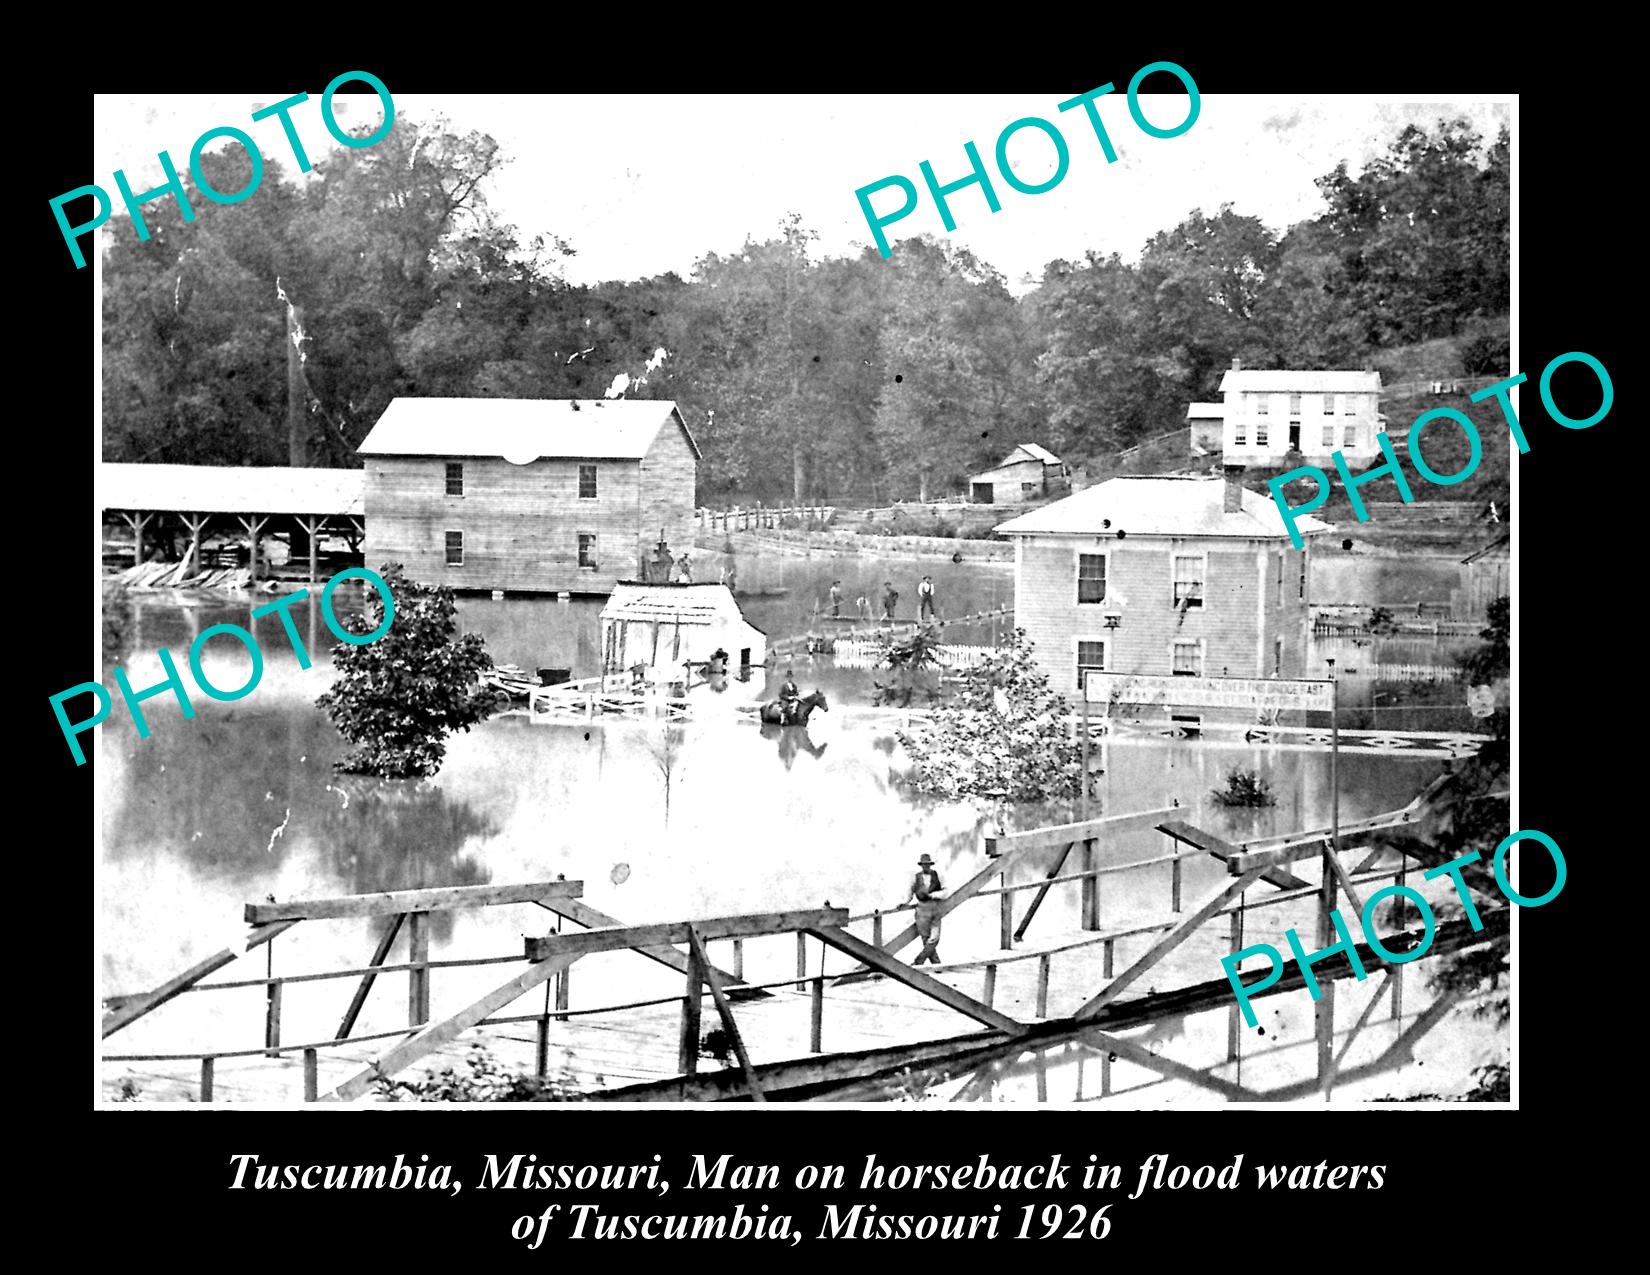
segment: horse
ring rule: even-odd
[[[795,710],[788,715],[779,700],[768,701],[760,710],[760,721],[764,724],[772,724],[786,726],[806,726],[812,712],[816,707],[828,712],[829,707],[823,692],[818,690],[796,702]]]

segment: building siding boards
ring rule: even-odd
[[[1123,541],[1085,536],[1023,536],[1017,556],[1016,619],[1034,640],[1037,663],[1049,675],[1053,691],[1075,698],[1079,692],[1076,673],[1078,641],[1104,640],[1107,671],[1165,675],[1173,672],[1173,642],[1202,640],[1204,676],[1267,677],[1274,675],[1274,642],[1282,641],[1282,676],[1302,676],[1306,665],[1307,600],[1299,598],[1299,555],[1287,546],[1261,541],[1133,536]],[[1183,618],[1173,601],[1173,554],[1204,555],[1203,606],[1187,608]],[[1077,605],[1078,554],[1096,552],[1107,555],[1106,601]],[[1122,617],[1118,628],[1105,627],[1107,613]],[[1277,582],[1281,562],[1284,580],[1281,599]]]
[[[1010,504],[1039,499],[1046,493],[1045,463],[1032,459],[1001,467],[976,475],[971,481],[971,497],[977,497],[979,488],[986,485],[992,489],[991,504]],[[1027,494],[1023,489],[1024,484],[1033,484],[1034,490]]]
[[[679,554],[691,546],[697,460],[682,428],[673,414],[642,459],[543,458],[518,466],[498,457],[462,456],[464,495],[446,495],[449,457],[366,456],[366,555],[368,563],[401,562],[412,578],[457,589],[556,592],[609,593],[619,580],[641,578],[643,558],[652,552],[663,527],[673,553]],[[595,569],[578,566],[580,532],[597,536]],[[593,499],[579,497],[580,465],[597,465],[597,496]],[[463,565],[447,565],[446,532],[463,533]]]

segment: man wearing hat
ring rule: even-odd
[[[919,870],[914,877],[908,898],[916,901],[915,926],[924,946],[912,965],[922,964],[926,960],[936,965],[940,963],[937,947],[941,929],[940,900],[943,884],[933,866],[934,862],[930,855],[923,853],[918,860]]]

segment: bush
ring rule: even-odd
[[[1471,376],[1506,375],[1510,370],[1510,350],[1505,336],[1493,333],[1480,333],[1462,340],[1458,347],[1458,356],[1466,373]]]
[[[493,667],[479,634],[456,635],[456,613],[451,590],[408,581],[399,564],[386,564],[380,571],[394,601],[393,623],[385,636],[367,645],[338,644],[332,649],[337,679],[316,701],[355,749],[334,764],[338,770],[390,778],[435,775],[444,759],[446,735],[483,721],[498,708],[493,692],[479,683],[478,674]],[[384,607],[376,588],[371,591],[366,616],[345,618],[342,626],[352,634],[369,634],[382,622]]]
[[[542,1079],[508,1071],[491,1054],[485,1046],[477,1046],[467,1054],[462,1070],[449,1065],[438,1072],[426,1071],[420,1080],[401,1080],[380,1076],[372,1081],[375,1094],[382,1100],[397,1102],[477,1102],[578,1101],[584,1098],[571,1067],[571,1056],[565,1058],[561,1072]]]
[[[1227,786],[1225,790],[1212,790],[1212,795],[1217,802],[1227,807],[1268,807],[1276,804],[1276,798],[1267,782],[1254,771],[1235,770],[1227,776]]]
[[[1024,802],[1069,798],[1081,792],[1084,782],[1080,745],[1066,729],[1067,704],[1062,696],[1049,694],[1048,677],[1035,666],[1032,643],[1023,629],[1014,629],[1008,645],[965,674],[958,699],[939,708],[930,722],[895,736],[914,764],[906,781],[917,790],[948,799],[986,798],[998,801]]]

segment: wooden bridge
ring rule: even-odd
[[[1446,1015],[1454,1000],[1446,995],[1409,1023],[1403,1013],[1405,970],[1361,946],[1360,957],[1384,978],[1337,1050],[1333,983],[1353,973],[1343,957],[1317,963],[1315,1079],[1262,1092],[1222,1073],[1243,1056],[1239,1009],[1225,978],[1194,977],[1219,968],[1214,956],[1317,920],[1318,948],[1330,942],[1328,915],[1341,890],[1359,910],[1365,887],[1405,883],[1408,871],[1440,860],[1417,834],[1428,792],[1400,810],[1326,829],[1232,845],[1185,822],[1175,806],[988,838],[982,862],[940,905],[941,916],[996,901],[997,945],[921,970],[898,958],[918,937],[899,906],[855,915],[833,906],[629,926],[583,902],[583,883],[570,881],[463,887],[246,906],[247,936],[150,992],[109,1002],[105,1039],[182,995],[236,989],[263,993],[266,1022],[263,1045],[177,1053],[104,1053],[106,1093],[124,1064],[146,1098],[210,1101],[353,1100],[419,1062],[454,1061],[479,1039],[528,1074],[547,1075],[552,1048],[570,1055],[585,1099],[618,1101],[751,1101],[886,1096],[889,1085],[933,1085],[971,1076],[955,1096],[978,1096],[1011,1077],[1022,1059],[1052,1047],[1101,1051],[1101,1097],[1110,1093],[1110,1059],[1118,1058],[1232,1100],[1329,1095],[1336,1083],[1391,1064]],[[364,915],[393,918],[365,967],[275,976],[227,982],[206,983],[206,977],[301,923]],[[528,938],[519,953],[431,961],[427,922],[431,911],[529,903],[583,928]],[[624,1003],[571,1007],[569,971],[582,956],[623,950],[684,975],[681,992]],[[1229,1021],[1226,1059],[1178,1061],[1115,1034],[1163,1018],[1225,1007]],[[288,985],[346,979],[356,985],[332,1040],[283,1041],[280,1005]],[[430,1021],[431,974],[438,969],[506,963],[526,967],[485,995]],[[352,1030],[377,978],[408,975],[408,1023],[404,1029],[356,1037]],[[1151,873],[1167,887],[1161,914],[1102,918],[1108,879]],[[1485,929],[1474,933],[1465,921],[1438,925],[1431,955],[1482,943],[1507,932],[1505,900],[1486,894],[1479,905]],[[745,980],[744,944],[794,934],[796,974],[760,983]],[[1027,939],[1044,900],[1056,889],[1076,889],[1079,930]],[[1383,999],[1394,1039],[1375,1062],[1342,1067]],[[729,1042],[737,1065],[701,1072],[700,1043],[707,999]],[[1111,862],[1119,837],[1154,828],[1168,839],[1163,854]],[[1227,877],[1200,897],[1184,898],[1184,863],[1222,861]],[[546,997],[533,1013],[502,1012],[541,985]],[[1296,970],[1263,994],[1298,993],[1304,982]],[[386,963],[398,931],[409,934],[406,961]],[[1419,933],[1384,938],[1391,951],[1422,939]],[[1316,882],[1295,874],[1313,858],[1321,863]]]

